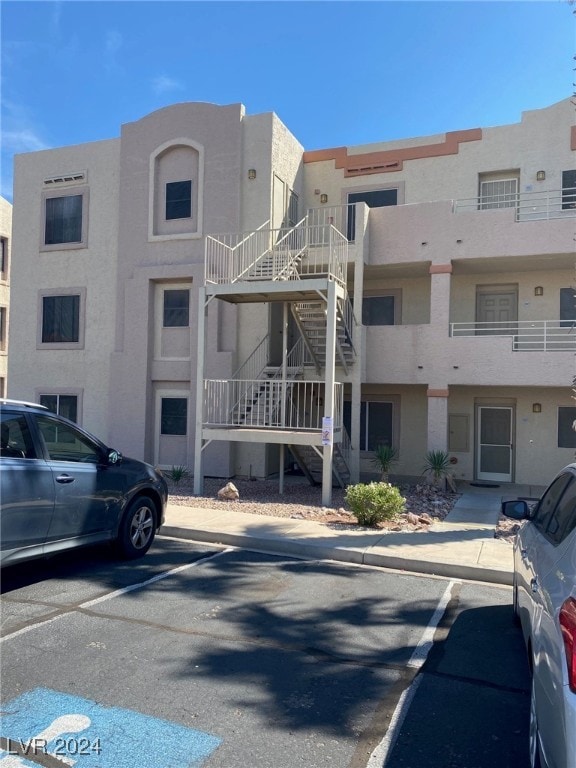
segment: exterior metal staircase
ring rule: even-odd
[[[316,485],[321,484],[322,480],[323,462],[321,452],[315,446],[301,445],[294,445],[290,444],[289,448],[298,466],[310,483]],[[350,473],[348,460],[345,451],[340,443],[334,443],[333,455],[332,472],[334,480],[340,487],[344,488],[350,483]]]
[[[315,301],[299,302],[291,304],[291,311],[309,352],[317,368],[324,368],[326,360],[326,301],[322,296]],[[336,334],[337,360],[347,373],[356,356],[352,335],[352,306],[347,298],[345,301],[338,300],[336,322]]]

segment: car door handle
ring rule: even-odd
[[[535,593],[539,591],[539,584],[537,578],[532,578],[530,584],[532,593]]]
[[[62,474],[56,477],[56,482],[60,483],[61,484],[68,484],[74,482],[75,478],[74,477],[67,474]]]

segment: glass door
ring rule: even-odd
[[[478,406],[477,413],[476,477],[480,480],[487,480],[505,482],[512,482],[513,452],[513,407]]]

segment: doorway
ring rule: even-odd
[[[477,335],[506,335],[516,333],[518,316],[518,285],[481,285],[476,288],[476,322],[480,324],[476,331]]]
[[[481,480],[507,482],[511,482],[513,474],[513,445],[514,423],[514,408],[510,406],[483,406],[477,406],[476,413],[476,433],[477,437],[476,452],[476,479]]]

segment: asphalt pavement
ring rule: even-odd
[[[242,512],[231,503],[223,502],[222,510],[168,504],[165,524],[161,530],[161,535],[276,554],[283,554],[305,559],[331,560],[397,569],[404,571],[508,585],[512,584],[513,548],[511,543],[494,537],[502,500],[515,498],[538,499],[544,490],[543,486],[506,484],[501,486],[461,484],[458,489],[461,495],[444,521],[435,523],[423,532],[385,532],[366,528],[356,530],[342,526],[298,519],[269,517]]]

